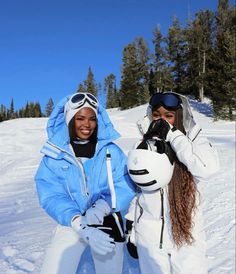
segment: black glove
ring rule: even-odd
[[[153,145],[155,148],[156,146],[155,151],[161,154],[165,153],[168,156],[169,160],[171,163],[172,164],[177,160],[176,155],[171,146],[170,143],[163,140],[153,140]],[[149,150],[147,140],[143,140],[138,146],[137,149],[144,149]],[[149,143],[150,141],[152,139],[149,139]]]
[[[110,235],[110,237],[114,239],[115,242],[125,242],[125,234],[123,222],[122,217],[120,212],[116,212],[114,213],[104,217],[104,221],[102,225],[92,225],[92,227],[96,227],[103,231],[104,232]],[[118,216],[118,219],[115,219],[115,214],[117,218]],[[119,226],[118,228],[118,224],[119,222]],[[119,230],[121,229],[122,231]]]
[[[169,142],[166,142],[162,140],[156,140],[155,145],[157,149],[157,152],[161,154],[164,153],[166,154],[168,158],[172,165],[173,165],[173,164],[177,159],[176,155]]]
[[[126,223],[126,243],[127,249],[130,255],[131,256],[136,259],[138,259],[138,255],[137,248],[132,242],[131,244],[130,237],[131,234],[133,221],[127,220]]]
[[[167,135],[170,130],[174,131],[177,129],[174,127],[171,128],[171,127],[169,123],[163,119],[160,119],[152,121],[147,131],[144,135],[144,139],[152,139],[153,137],[157,137],[163,140],[166,140]]]

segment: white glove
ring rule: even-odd
[[[99,199],[87,210],[85,215],[86,219],[86,223],[89,225],[96,224],[102,224],[105,216],[109,215],[110,211],[111,211],[110,207],[105,200],[101,199]]]
[[[100,255],[105,255],[110,252],[112,252],[115,247],[115,243],[113,239],[107,234],[97,228],[87,226],[87,225],[83,224],[83,217],[75,218],[72,222],[72,227],[85,242],[88,243],[93,251]]]

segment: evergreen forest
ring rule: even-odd
[[[201,10],[194,15],[194,18],[188,20],[186,26],[182,27],[177,17],[173,17],[171,24],[165,37],[158,26],[154,28],[151,44],[152,44],[152,50],[149,49],[147,43],[143,37],[137,37],[135,40],[124,46],[122,54],[122,63],[120,84],[116,82],[116,76],[111,73],[105,77],[104,83],[97,83],[94,76],[97,72],[93,72],[91,65],[88,69],[87,79],[78,85],[77,92],[89,92],[97,96],[105,96],[107,108],[119,107],[121,109],[127,109],[147,103],[150,97],[153,93],[165,91],[171,91],[186,95],[191,95],[199,101],[203,101],[205,97],[209,98],[212,103],[214,119],[234,120],[236,116],[236,24],[236,5],[230,6],[228,0],[219,0],[217,11],[205,10]],[[14,101],[12,97],[10,108],[8,108],[0,104],[0,122],[5,120],[24,117],[47,117],[52,113],[54,103],[51,97],[49,99],[44,111],[42,111],[39,102],[27,102],[25,106],[15,112],[14,107]]]

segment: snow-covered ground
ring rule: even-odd
[[[45,127],[47,122],[47,118],[26,118],[7,121],[0,123],[0,274],[12,274],[39,273],[45,249],[49,242],[56,224],[39,207],[33,178],[42,155],[40,155],[39,151],[46,139]],[[209,273],[214,274],[235,274],[235,123],[222,121],[213,122],[211,116],[211,107],[206,103],[199,103],[193,100],[191,102],[196,119],[203,128],[203,135],[207,136],[213,145],[218,149],[221,166],[220,172],[213,178],[205,183],[202,192],[204,199],[203,210],[204,208],[205,227],[207,234]],[[118,142],[126,153],[140,137],[135,124],[137,120],[141,118],[145,112],[146,106],[142,106],[125,111],[113,110],[108,110],[115,127],[122,135]],[[90,253],[86,251],[76,274],[94,274]],[[137,261],[127,255],[124,264],[124,274],[140,274]]]

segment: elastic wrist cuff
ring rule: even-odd
[[[74,218],[71,219],[71,225],[72,227],[72,223],[77,219],[81,218],[80,217],[80,215],[76,215],[72,217]],[[77,221],[78,221],[79,220],[77,220]]]

